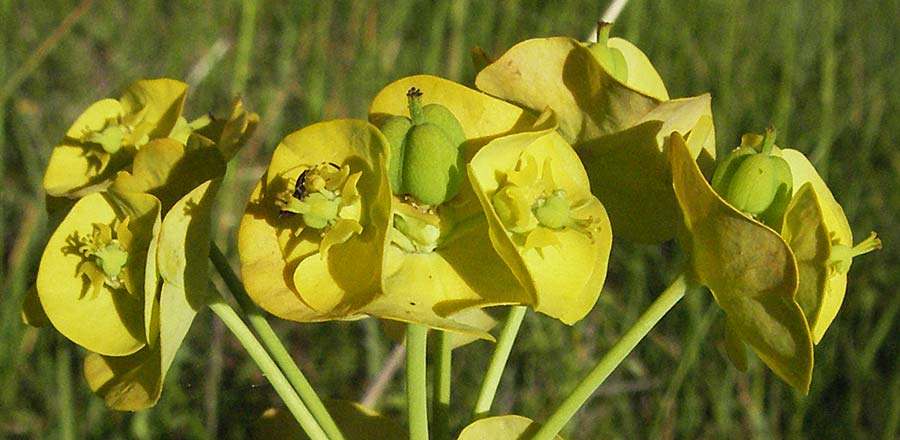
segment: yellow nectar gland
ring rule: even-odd
[[[124,274],[128,260],[128,252],[132,239],[132,234],[128,228],[129,218],[127,217],[123,220],[109,225],[97,223],[93,225],[94,229],[91,235],[86,234],[76,238],[78,245],[77,251],[84,257],[77,270],[77,276],[86,275],[92,284],[92,296],[96,297],[104,283],[115,290],[123,287]]]

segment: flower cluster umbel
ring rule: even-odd
[[[847,219],[828,187],[800,151],[776,147],[774,130],[747,136],[716,166],[715,133],[709,95],[672,99],[648,57],[630,42],[609,36],[609,26],[601,25],[597,42],[588,44],[561,36],[524,41],[494,60],[482,55],[474,89],[425,74],[402,78],[384,87],[372,100],[368,120],[340,119],[316,123],[288,135],[278,144],[248,203],[240,224],[238,243],[243,279],[250,298],[273,315],[299,322],[358,319],[367,316],[422,325],[476,338],[492,339],[483,307],[523,304],[570,325],[590,313],[604,285],[613,236],[652,244],[677,238],[686,253],[690,279],[709,288],[726,315],[728,354],[739,367],[746,363],[745,343],[783,380],[805,393],[809,387],[815,346],[840,310],[852,258],[881,246],[874,234],[855,246]],[[257,119],[236,100],[228,117],[187,120],[181,115],[188,86],[176,80],[136,81],[120,98],[97,101],[81,114],[52,153],[43,182],[48,195],[65,201],[66,215],[45,248],[27,316],[34,323],[44,314],[61,333],[91,352],[84,365],[89,384],[115,409],[140,409],[156,403],[163,377],[196,312],[206,301],[206,258],[211,204],[227,163],[255,129]],[[459,438],[517,438],[532,422],[518,415],[475,421]]]

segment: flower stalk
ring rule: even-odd
[[[435,362],[434,377],[433,402],[433,429],[435,440],[448,440],[450,427],[449,416],[451,389],[452,345],[452,332],[441,331],[437,336],[437,362]]]
[[[477,419],[485,416],[489,412],[507,362],[527,308],[523,306],[512,306],[503,329],[500,335],[483,381],[475,407],[473,418]]]
[[[276,363],[272,359],[247,326],[233,309],[220,296],[211,301],[209,307],[222,321],[244,348],[263,373],[299,424],[312,440],[330,440],[307,407],[300,398]]]
[[[237,302],[240,309],[258,335],[260,341],[308,409],[312,416],[326,433],[329,440],[343,440],[344,436],[305,376],[297,366],[284,346],[259,309],[249,298],[240,281],[228,262],[227,258],[215,243],[211,243],[210,259]]]
[[[429,436],[427,410],[426,369],[426,355],[427,327],[419,324],[409,323],[407,327],[407,349],[406,370],[407,380],[406,387],[410,440],[428,440]]]
[[[670,310],[682,299],[686,291],[690,286],[686,279],[686,275],[682,272],[660,295],[637,320],[632,326],[597,364],[584,380],[577,386],[543,425],[539,431],[534,435],[533,440],[550,440],[554,438],[606,379],[635,347],[663,317]]]

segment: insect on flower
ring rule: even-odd
[[[297,199],[302,200],[306,193],[305,178],[308,173],[311,169],[306,169],[299,175],[296,181],[292,195],[292,197]],[[296,215],[296,213],[286,210],[282,209],[279,213],[279,218],[285,218],[290,217]]]
[[[307,175],[313,169],[310,168],[303,171],[298,177],[295,183],[293,193],[292,191],[291,197],[298,200],[303,200],[307,193],[306,180]],[[296,215],[296,213],[289,210],[282,209],[279,213],[279,218],[287,218]],[[339,170],[340,170],[340,166],[332,162],[328,162],[327,164]]]

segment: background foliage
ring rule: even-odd
[[[110,413],[87,389],[80,375],[81,352],[53,331],[26,328],[18,318],[21,298],[33,280],[42,248],[53,226],[45,217],[40,181],[50,150],[89,102],[118,95],[131,80],[167,76],[186,80],[192,87],[187,113],[196,116],[211,108],[224,109],[234,93],[242,94],[248,107],[261,114],[262,126],[233,166],[219,199],[216,241],[233,252],[236,224],[249,192],[281,137],[314,121],[342,117],[363,118],[375,92],[394,79],[414,73],[435,73],[471,85],[474,73],[467,50],[478,45],[496,56],[520,39],[563,34],[586,39],[605,1],[433,1],[425,0],[259,2],[248,1],[140,2],[51,0],[39,2],[1,0],[0,5],[0,218],[0,438],[243,438],[256,416],[278,399],[252,363],[209,312],[201,314],[169,375],[160,405],[142,413]],[[812,389],[806,398],[792,391],[755,360],[745,374],[735,371],[723,357],[723,319],[707,292],[691,292],[617,371],[566,430],[567,438],[896,438],[900,433],[900,270],[896,244],[900,242],[900,148],[895,130],[900,129],[900,1],[632,0],[612,33],[632,40],[650,56],[675,98],[711,91],[720,154],[736,145],[742,132],[760,132],[771,123],[779,129],[779,143],[809,153],[841,202],[859,239],[875,228],[885,240],[885,250],[861,258],[853,269],[845,306],[817,349]],[[647,247],[617,241],[601,301],[585,321],[571,328],[529,312],[495,404],[496,411],[518,413],[542,420],[665,285],[675,265],[675,246]],[[392,345],[375,322],[306,325],[276,322],[299,364],[322,395],[358,400],[387,357]],[[458,424],[467,418],[492,347],[479,342],[455,352],[453,406]],[[396,379],[377,405],[381,411],[402,418],[402,384]]]

